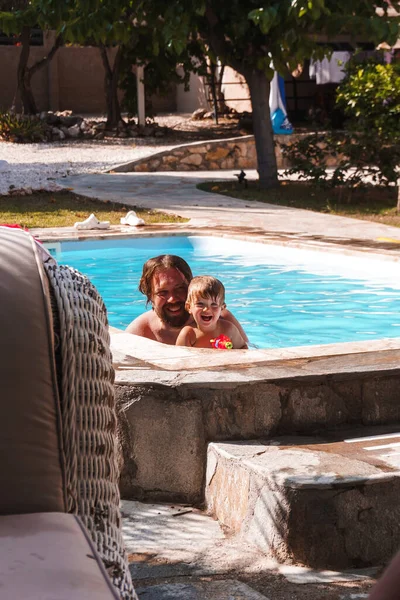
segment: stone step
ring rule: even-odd
[[[228,579],[229,580],[188,582],[180,583],[167,583],[139,588],[136,589],[139,600],[268,600],[265,596],[243,583],[236,580]]]
[[[229,443],[211,443],[208,447],[206,486],[206,502],[208,511],[233,532],[238,534],[249,543],[257,545],[263,552],[283,563],[298,562],[317,568],[332,568],[339,569],[375,565],[387,562],[400,545],[400,432],[377,427],[365,428],[325,433],[323,437],[292,436],[256,441]]]

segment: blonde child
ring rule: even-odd
[[[182,328],[175,345],[203,348],[232,348],[236,349],[247,348],[246,343],[235,325],[221,317],[221,311],[226,307],[225,300],[225,288],[219,280],[210,276],[197,276],[192,279],[189,285],[185,308],[192,316],[194,323]]]

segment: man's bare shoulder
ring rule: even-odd
[[[222,325],[224,334],[231,338],[233,345],[234,349],[247,349],[248,347],[246,340],[244,340],[239,330],[235,324],[226,320],[221,320]]]
[[[154,315],[153,311],[147,311],[135,319],[130,323],[126,329],[127,332],[133,334],[150,339],[156,339],[156,338],[153,332],[153,323]]]
[[[176,343],[177,346],[193,346],[195,342],[196,338],[195,329],[191,326],[184,326],[180,332],[177,338]]]
[[[246,334],[238,320],[235,317],[229,310],[225,308],[221,313],[221,318],[225,321],[227,321],[235,325],[244,341],[248,343],[248,338]]]

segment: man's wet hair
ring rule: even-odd
[[[225,288],[221,281],[211,276],[195,276],[191,281],[189,286],[186,304],[188,305],[194,303],[199,297],[204,298],[209,298],[212,300],[217,300],[221,302],[221,304],[225,304]]]
[[[156,272],[170,268],[174,268],[179,271],[187,282],[189,284],[193,277],[192,271],[186,261],[180,257],[175,255],[164,254],[151,258],[144,263],[142,274],[139,284],[139,291],[147,297],[147,304],[151,301],[153,290],[153,279]]]

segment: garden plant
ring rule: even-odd
[[[342,109],[347,118],[344,131],[318,132],[302,138],[295,143],[282,145],[284,157],[289,160],[291,167],[285,172],[289,175],[294,174],[322,186],[346,186],[350,188],[357,187],[367,181],[384,185],[395,184],[399,177],[400,153],[400,63],[388,64],[376,58],[360,61],[357,55],[346,67],[347,74],[345,80],[338,86],[336,101],[337,106]],[[327,171],[326,167],[330,158],[335,158],[335,166],[332,171]]]

